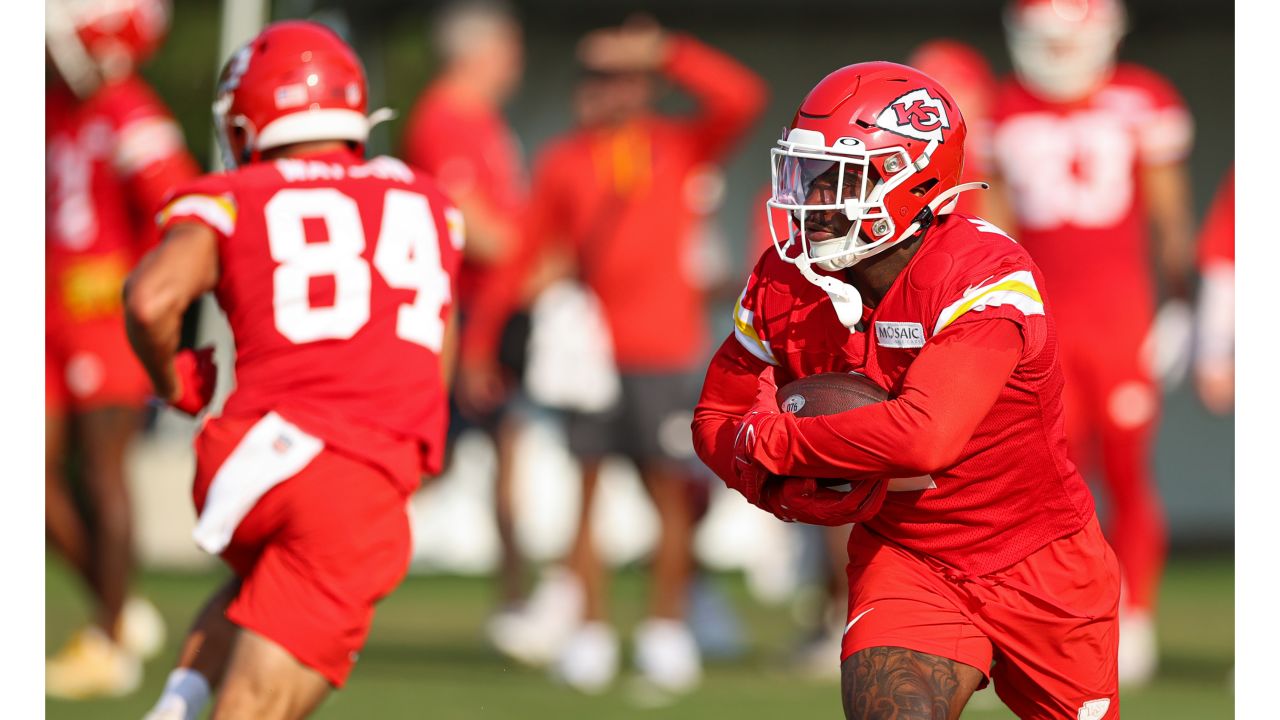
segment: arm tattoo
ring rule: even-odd
[[[968,693],[961,693],[961,685],[968,685],[971,693],[977,682],[969,680],[966,666],[949,659],[896,647],[875,647],[860,651],[846,660],[842,672],[842,690],[846,716],[851,720],[946,720],[956,716],[968,697]]]

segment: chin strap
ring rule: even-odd
[[[936,216],[949,213],[951,209],[940,211],[939,209],[963,192],[973,190],[984,190],[989,189],[989,184],[979,181],[957,185],[942,192],[922,210],[915,221],[900,234],[893,244],[900,242],[920,231],[926,222],[931,222]]]
[[[804,278],[827,293],[841,322],[852,333],[861,321],[863,309],[860,293],[855,287],[828,275],[819,274],[812,269],[810,259],[803,251],[795,259],[795,263]],[[863,260],[893,246],[919,232],[939,214],[946,214],[950,209],[942,212],[938,210],[964,191],[990,189],[986,182],[971,182],[955,186],[941,193],[922,210],[915,221],[892,243],[885,243],[874,252],[858,259]]]
[[[374,127],[382,123],[395,119],[398,114],[393,108],[384,107],[376,110],[368,115],[368,126],[370,130]]]
[[[802,254],[795,259],[795,263],[803,277],[826,292],[830,298],[840,321],[850,332],[854,332],[861,319],[863,308],[860,294],[856,288],[831,276],[819,274],[813,270],[809,259]]]

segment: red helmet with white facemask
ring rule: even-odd
[[[791,124],[772,151],[772,196],[767,203],[768,213],[787,212],[792,218],[790,235],[783,239],[774,231],[774,242],[782,258],[797,265],[806,278],[828,291],[850,328],[861,311],[855,289],[831,276],[813,272],[811,264],[829,272],[847,268],[927,229],[938,215],[952,211],[957,194],[983,184],[958,185],[963,165],[966,123],[950,94],[932,78],[908,66],[887,62],[868,62],[843,67],[822,79],[804,99]],[[844,236],[811,240],[805,225],[808,213],[841,212],[853,224]],[[814,182],[835,169],[836,185],[827,202],[815,202]]]
[[[46,4],[46,48],[59,73],[79,96],[88,98],[101,84],[128,76],[161,45],[169,27],[171,8],[168,0],[49,0]]]
[[[1114,68],[1118,46],[1126,28],[1125,10],[1120,0],[1013,0],[1006,9],[1005,22],[1011,57],[1017,78],[1031,91],[1050,101],[1071,101],[1083,97],[1102,83]]]
[[[370,130],[382,113],[367,116],[367,86],[363,66],[353,50],[334,32],[320,24],[307,21],[284,21],[271,24],[230,57],[221,75],[213,108],[215,127],[227,167],[258,161],[263,150],[300,142],[331,140],[343,140],[363,146]]]

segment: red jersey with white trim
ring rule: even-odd
[[[273,410],[334,447],[376,461],[377,434],[420,442],[424,472],[440,471],[447,418],[441,354],[463,239],[462,218],[430,179],[389,156],[365,160],[348,151],[257,163],[229,173],[208,175],[179,189],[157,219],[163,229],[188,221],[206,225],[218,235],[220,274],[215,295],[228,318],[236,343],[236,388],[223,408],[226,415],[257,415]]]
[[[182,133],[166,108],[142,79],[132,76],[100,88],[90,99],[82,101],[60,84],[46,90],[46,266],[51,304],[66,312],[67,320],[78,321],[120,312],[120,286],[130,267],[156,236],[149,220],[169,190],[199,173],[185,146]]]
[[[196,167],[186,150],[182,133],[163,104],[140,78],[130,77],[102,88],[85,102],[77,99],[65,87],[55,86],[46,91],[46,128],[47,238],[50,254],[95,253],[138,248],[139,230],[150,230],[149,219],[171,187],[196,175]]]
[[[432,86],[423,92],[412,110],[404,139],[403,156],[406,161],[430,174],[451,197],[456,199],[476,191],[493,211],[514,220],[522,210],[527,196],[527,182],[518,141],[499,114],[488,107],[458,105],[439,86]],[[478,288],[483,267],[464,261],[459,278],[459,305],[465,308]]]
[[[1133,329],[1145,331],[1154,315],[1155,289],[1140,179],[1141,167],[1182,161],[1188,156],[1192,138],[1192,119],[1176,89],[1158,74],[1133,64],[1120,64],[1106,85],[1078,102],[1056,103],[1041,99],[1011,78],[998,94],[993,115],[992,162],[1008,185],[1018,221],[1015,233],[1045,275],[1055,299],[1060,320],[1073,326],[1096,321],[1100,315],[1115,321],[1131,320]]]
[[[934,487],[889,493],[880,512],[864,526],[890,540],[972,574],[986,574],[1016,563],[1047,543],[1081,529],[1095,513],[1090,492],[1068,456],[1063,424],[1062,375],[1054,318],[1046,314],[1041,274],[1024,249],[999,229],[972,215],[957,213],[943,216],[876,308],[865,308],[860,331],[850,332],[840,322],[826,293],[804,279],[795,266],[782,261],[771,249],[761,257],[735,309],[735,338],[757,359],[774,365],[778,386],[797,378],[823,372],[861,372],[896,397],[913,360],[935,335],[954,325],[1003,319],[1017,324],[1023,335],[1023,352],[1007,383],[952,466],[931,475]]]

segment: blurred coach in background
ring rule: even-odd
[[[522,31],[508,4],[495,0],[463,0],[444,6],[433,26],[434,46],[442,58],[442,70],[419,97],[411,113],[403,141],[403,158],[431,174],[462,211],[466,222],[466,242],[458,289],[461,322],[466,323],[472,302],[484,277],[515,245],[518,217],[524,204],[527,184],[518,142],[499,112],[518,86],[523,69]],[[459,368],[459,383],[470,383],[471,392],[461,394],[474,402],[453,403],[449,445],[468,427],[479,428],[493,440],[496,453],[494,503],[500,550],[498,619],[520,606],[523,596],[523,561],[515,536],[511,483],[515,432],[508,405],[501,400],[513,377],[471,372],[466,366]]]
[[[696,686],[702,673],[698,650],[683,619],[692,557],[693,512],[687,466],[694,458],[687,430],[705,350],[707,328],[702,291],[690,276],[698,270],[688,260],[694,244],[695,211],[685,200],[685,186],[695,169],[721,160],[763,109],[766,91],[761,79],[740,63],[688,36],[667,31],[648,18],[633,18],[620,27],[595,30],[584,37],[577,51],[584,70],[574,98],[580,127],[548,143],[535,164],[531,197],[519,251],[483,292],[462,343],[464,368],[491,368],[503,320],[552,282],[546,262],[560,268],[559,276],[576,277],[597,296],[620,378],[617,401],[602,412],[569,412],[569,446],[583,469],[583,509],[568,563],[586,591],[582,621],[560,650],[556,670],[561,679],[581,691],[601,691],[614,677],[618,664],[618,639],[607,621],[605,575],[591,542],[590,510],[602,461],[608,455],[622,455],[635,463],[659,513],[661,532],[653,562],[653,582],[647,618],[636,631],[636,665],[645,678],[663,690],[680,691]],[[689,117],[665,117],[652,112],[658,72],[696,99],[699,111]],[[578,373],[578,367],[564,366],[561,372]]]

